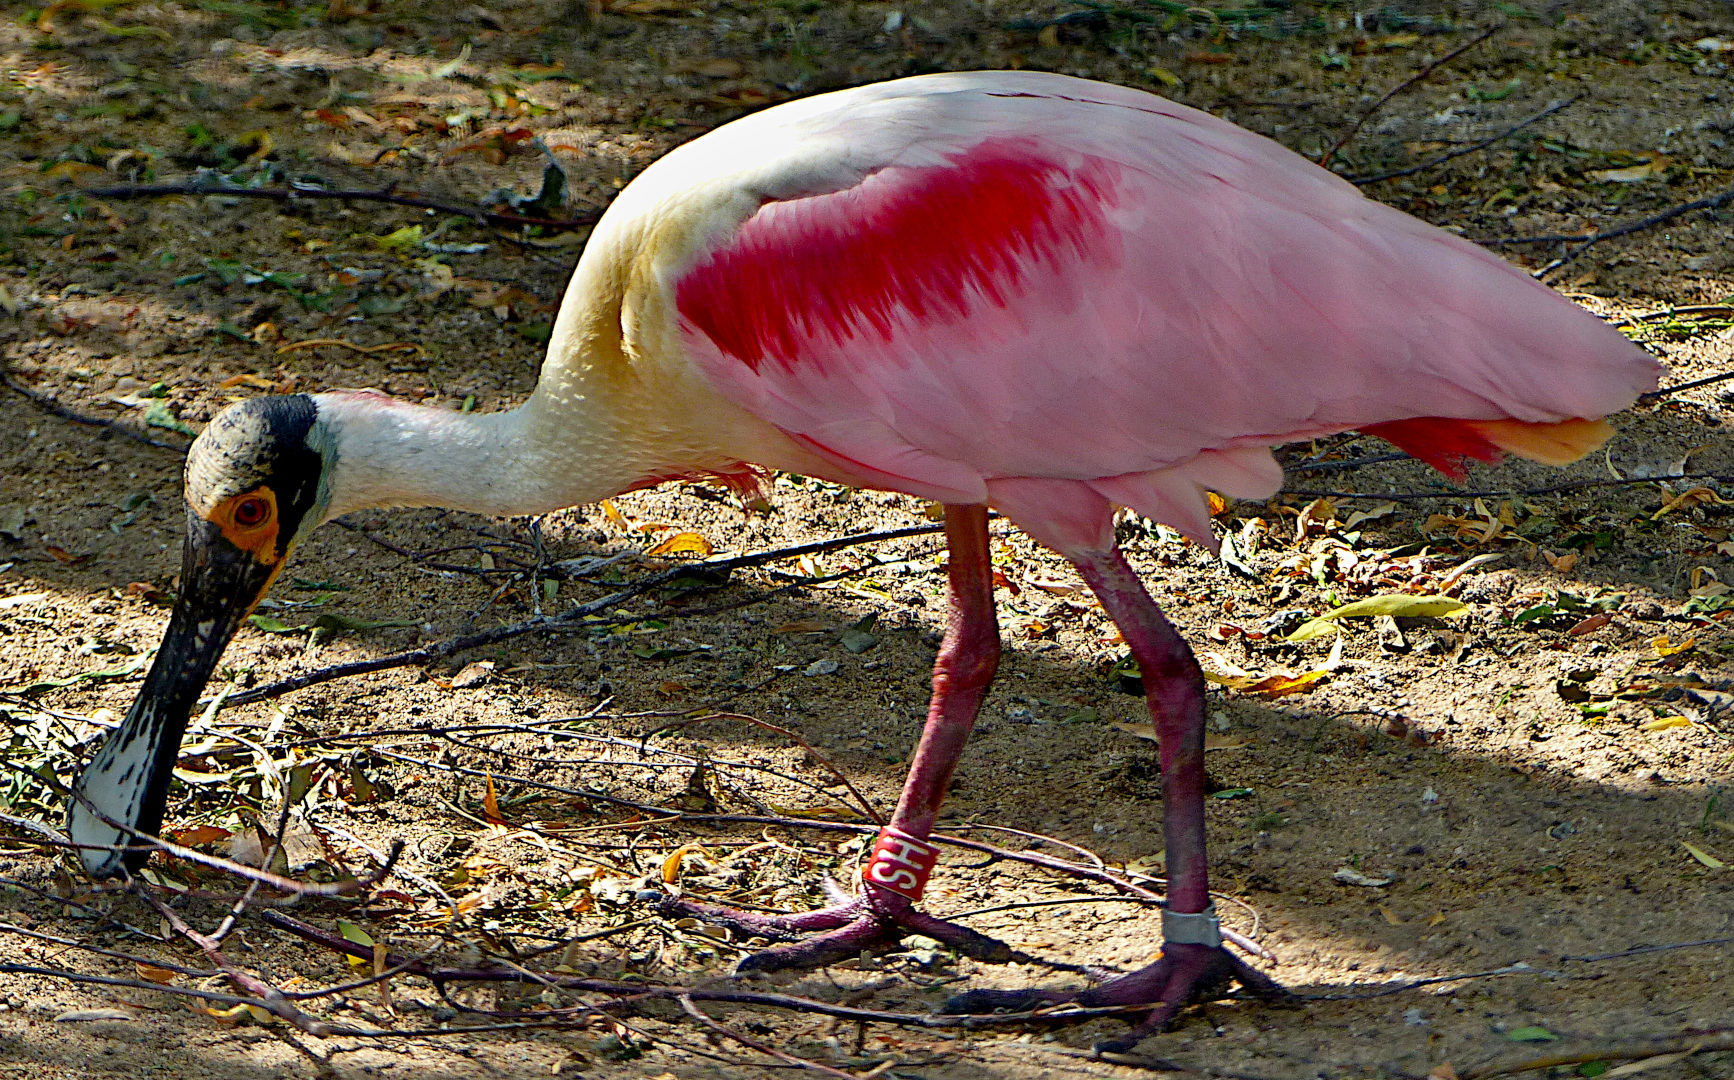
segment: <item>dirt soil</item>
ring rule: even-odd
[[[227,402],[260,393],[366,385],[441,408],[503,409],[531,391],[548,325],[585,233],[487,228],[464,216],[363,201],[94,196],[83,189],[184,181],[203,168],[243,183],[386,189],[468,207],[538,194],[550,156],[565,173],[566,195],[520,211],[559,218],[595,211],[660,153],[758,106],[832,88],[933,70],[1023,66],[1122,81],[1213,111],[1317,158],[1394,86],[1497,22],[1504,29],[1381,106],[1333,158],[1352,177],[1418,166],[1570,102],[1504,140],[1366,191],[1476,240],[1578,233],[1627,223],[1734,184],[1734,14],[1707,0],[1218,9],[1159,4],[638,0],[420,5],[389,1],[8,5],[0,32],[0,348],[15,388],[166,444],[157,449],[0,388],[0,708],[12,725],[0,811],[58,825],[62,783],[132,699],[180,571],[179,445]],[[1306,999],[1293,1009],[1232,1000],[1196,1008],[1141,1051],[1171,1068],[1256,1077],[1468,1075],[1487,1064],[1559,1057],[1555,1075],[1602,1075],[1626,1044],[1734,1029],[1734,722],[1728,719],[1734,467],[1728,401],[1714,384],[1640,405],[1607,451],[1570,469],[1476,468],[1465,492],[1351,437],[1288,449],[1292,494],[1219,514],[1238,568],[1138,518],[1121,524],[1129,556],[1220,681],[1211,687],[1211,868],[1226,919],[1280,956],[1268,970]],[[662,921],[636,894],[676,875],[687,893],[789,910],[822,904],[821,879],[857,873],[860,836],[801,827],[864,821],[829,761],[878,808],[892,805],[921,719],[944,609],[940,541],[924,535],[793,559],[623,601],[583,626],[217,711],[186,742],[168,826],[186,844],[245,858],[287,793],[298,799],[282,870],[315,882],[362,874],[397,840],[403,868],[368,899],[300,899],[289,915],[469,969],[494,960],[607,978],[716,987],[748,944],[696,923]],[[140,897],[97,888],[15,823],[0,842],[0,1076],[732,1076],[791,1066],[709,1032],[664,1003],[611,1019],[560,1012],[602,998],[533,986],[433,986],[412,976],[302,1003],[317,1018],[424,1034],[322,1039],[147,988],[72,983],[71,973],[234,992]],[[646,549],[689,531],[722,556],[931,521],[915,500],[779,476],[768,511],[706,487],[670,486],[529,521],[430,511],[366,512],[316,534],[230,649],[212,691],[245,689],[590,602],[670,562]],[[1065,563],[996,525],[1006,659],[947,806],[946,833],[1075,859],[1080,845],[1120,874],[1159,876],[1161,795],[1143,711],[1112,628]],[[1734,252],[1726,212],[1711,210],[1596,245],[1547,279],[1653,348],[1673,385],[1734,367]],[[1137,1075],[1084,1053],[1123,1020],[955,1031],[848,1022],[772,1009],[705,1006],[748,1039],[853,1075],[942,1078]],[[950,849],[926,904],[1056,964],[1134,967],[1153,957],[1159,917],[1101,883]],[[960,989],[1077,982],[1063,967],[982,965],[913,941],[906,952],[746,986],[919,1014]],[[286,991],[317,991],[372,971],[263,923],[255,903],[226,947],[235,961]],[[1454,595],[1468,606],[1455,617],[1343,620],[1344,634],[1289,643],[1284,634],[1333,605],[1385,594]],[[160,858],[148,873],[196,929],[218,925],[241,886],[219,871]],[[1652,1077],[1734,1076],[1727,1051],[1648,1063]],[[644,738],[671,720],[742,714],[798,731],[812,749],[731,716]],[[1534,268],[1569,252],[1557,241],[1498,249]],[[676,817],[711,810],[790,822],[731,826]],[[1697,947],[1596,959],[1634,947],[1708,941]],[[1570,480],[1615,481],[1549,493],[1513,494]],[[584,791],[669,808],[634,813]],[[1400,990],[1409,979],[1505,972]]]

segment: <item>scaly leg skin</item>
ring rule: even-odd
[[[1128,643],[1139,666],[1159,738],[1169,890],[1164,915],[1164,950],[1151,965],[1084,991],[972,991],[953,997],[944,1008],[949,1013],[1020,1011],[1063,1001],[1089,1006],[1152,1005],[1152,1011],[1127,1037],[1097,1044],[1097,1052],[1127,1053],[1144,1038],[1162,1030],[1186,1004],[1220,997],[1233,981],[1260,998],[1283,1001],[1291,997],[1282,987],[1222,948],[1209,895],[1205,846],[1204,697],[1202,673],[1189,647],[1164,617],[1116,547],[1103,553],[1068,553]]]
[[[1017,956],[1005,943],[915,910],[938,850],[926,843],[982,701],[998,667],[1000,644],[992,592],[992,573],[985,505],[947,506],[946,529],[949,552],[949,627],[936,663],[929,714],[893,819],[880,834],[864,873],[861,895],[831,908],[793,915],[764,915],[672,898],[662,903],[665,914],[696,917],[751,935],[786,937],[797,931],[824,931],[815,936],[745,956],[736,967],[741,972],[816,968],[870,952],[891,951],[906,934],[919,933],[980,961],[1003,963]]]

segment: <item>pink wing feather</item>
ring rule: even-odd
[[[1092,546],[1101,536],[1030,520],[1058,489],[1009,481],[1083,481],[1095,497],[1134,506],[1209,542],[1196,485],[1262,498],[1281,484],[1265,446],[1346,429],[1423,418],[1552,422],[1617,412],[1657,382],[1654,360],[1589,314],[1478,247],[1366,198],[1347,183],[1274,143],[1208,115],[1140,92],[1051,75],[983,73],[912,80],[807,101],[787,125],[787,167],[756,211],[703,249],[672,283],[688,353],[721,393],[836,461],[841,478],[953,502],[993,500],[1049,543]],[[842,169],[810,152],[813,134],[872,146]],[[762,133],[776,110],[753,118]]]

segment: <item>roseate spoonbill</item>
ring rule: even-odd
[[[307,533],[332,517],[365,507],[436,505],[495,515],[543,513],[681,476],[738,478],[771,467],[945,503],[950,577],[950,625],[936,665],[930,711],[894,820],[878,836],[857,897],[832,909],[777,918],[688,905],[686,909],[754,931],[821,931],[746,958],[743,969],[814,966],[920,932],[981,959],[1007,959],[1009,947],[916,909],[938,850],[927,839],[999,655],[986,527],[989,506],[1072,561],[1121,630],[1143,673],[1159,737],[1169,889],[1161,956],[1148,967],[1074,996],[1085,1002],[1153,1005],[1124,1048],[1231,979],[1267,996],[1277,985],[1223,949],[1206,882],[1201,669],[1114,545],[1112,509],[1123,504],[1215,549],[1203,490],[1262,500],[1280,487],[1271,445],[1353,429],[1376,433],[1450,475],[1506,451],[1552,464],[1575,460],[1609,436],[1604,418],[1656,384],[1656,362],[1589,314],[1478,247],[1378,203],[1283,147],[1204,113],[1132,89],[1046,74],[986,72],[916,77],[792,102],[731,123],[664,156],[620,194],[594,232],[570,282],[535,394],[511,412],[467,416],[357,391],[259,398],[229,407],[194,442],[185,473],[188,525],[181,590],[159,653],[126,720],[104,743],[79,780],[69,826],[93,875],[139,866],[145,853],[119,825],[154,834],[188,713],[232,634]],[[975,993],[960,1008],[1029,1003],[1055,994]]]

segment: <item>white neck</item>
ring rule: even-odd
[[[556,425],[538,396],[513,411],[478,414],[407,404],[373,392],[336,392],[315,395],[327,464],[331,502],[322,516],[326,519],[365,507],[436,506],[496,516],[542,513],[614,495],[655,474],[653,465],[616,451],[607,418],[581,415],[586,410],[567,407]]]

